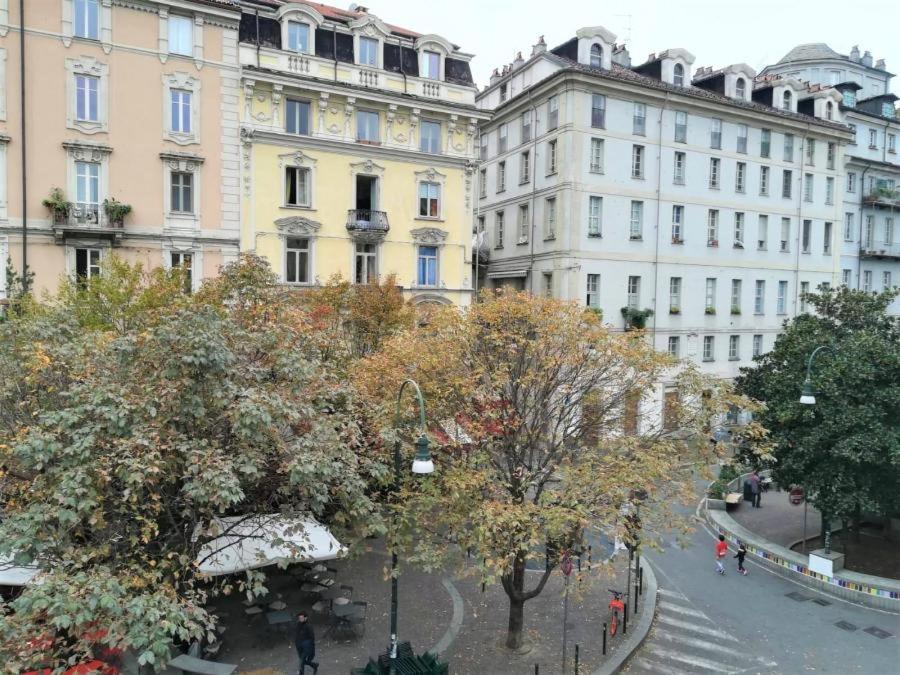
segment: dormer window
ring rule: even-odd
[[[288,22],[288,50],[301,53],[309,53],[309,42],[310,28],[308,24],[294,21]]]
[[[602,48],[599,44],[595,44],[591,46],[590,55],[590,66],[593,67],[598,68],[602,67]]]
[[[854,89],[847,89],[842,92],[843,100],[843,104],[848,107],[855,107],[856,103],[856,95]]]
[[[825,108],[825,117],[828,121],[833,119],[834,104],[830,101],[827,101]]]
[[[894,109],[892,103],[882,103],[882,116],[888,118],[894,118]]]
[[[673,71],[673,84],[676,86],[684,86],[684,66],[679,63],[675,63]]]
[[[379,41],[375,39],[364,37],[359,37],[359,45],[358,64],[377,67],[378,63],[378,51]]]
[[[736,81],[735,88],[735,94],[737,98],[742,99],[746,99],[746,82],[744,78],[739,77]]]
[[[792,97],[790,91],[784,90],[782,97],[782,108],[785,110],[792,110]]]
[[[429,79],[440,80],[440,54],[433,51],[425,51],[423,60],[425,68],[424,69],[424,77]]]

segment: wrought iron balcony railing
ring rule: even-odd
[[[389,227],[388,218],[386,212],[367,209],[348,209],[347,230],[353,232],[361,232],[384,233],[389,232]]]

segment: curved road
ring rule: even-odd
[[[657,614],[649,636],[629,662],[626,672],[643,674],[714,673],[825,673],[839,675],[854,673],[881,675],[900,673],[900,615],[861,607],[807,588],[771,573],[747,558],[747,577],[736,573],[736,561],[729,557],[726,577],[715,574],[713,558],[714,533],[707,525],[698,523],[686,549],[667,539],[664,550],[646,556],[656,573],[659,589]],[[879,638],[878,629],[890,634]]]

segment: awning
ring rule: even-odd
[[[40,573],[40,569],[32,566],[15,566],[11,557],[0,557],[0,586],[23,586],[31,582],[33,578]]]
[[[492,279],[499,278],[523,278],[527,277],[528,271],[523,269],[523,270],[496,271],[488,272],[487,277]]]
[[[223,534],[202,546],[196,561],[200,572],[213,576],[231,574],[275,564],[281,561],[318,561],[335,559],[345,551],[344,547],[337,541],[326,527],[314,519],[280,514],[263,514],[252,516],[236,516],[217,519],[213,525]]]

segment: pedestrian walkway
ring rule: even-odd
[[[705,673],[732,674],[743,672],[771,672],[778,665],[774,662],[748,654],[738,639],[716,625],[706,614],[695,607],[687,597],[680,592],[660,587],[658,591],[657,614],[649,636],[635,657],[630,660],[627,672],[638,674],[663,674],[672,675]]]
[[[806,522],[806,537],[813,537],[819,531],[821,524],[821,515],[812,505],[791,505],[787,491],[772,489],[763,493],[760,500],[761,508],[754,508],[748,503],[741,503],[737,508],[727,511],[736,521],[751,531],[774,543],[787,547],[803,538],[804,534],[804,510]]]

